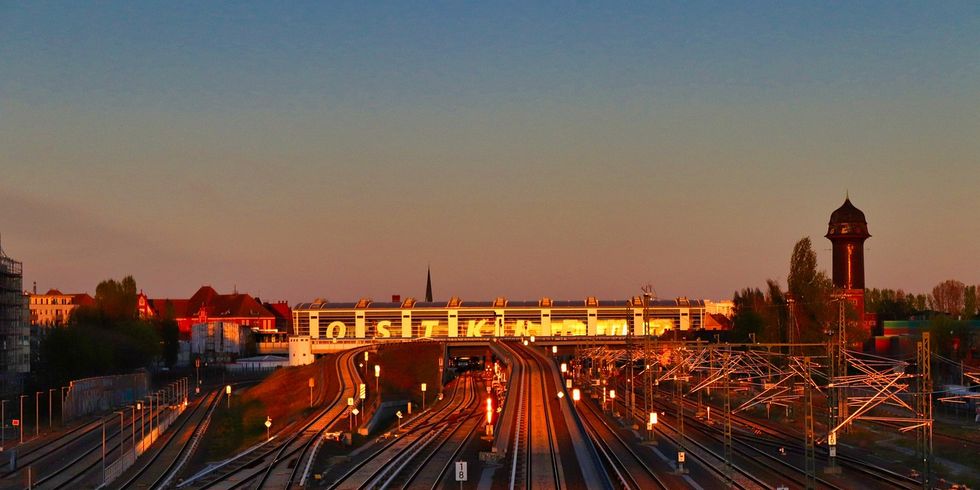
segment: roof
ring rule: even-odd
[[[60,290],[52,288],[48,290],[45,294],[45,295],[49,296],[53,295],[57,295],[60,296],[65,294],[60,291]]]
[[[867,224],[864,213],[853,205],[850,201],[848,196],[840,207],[831,214],[830,220],[829,224],[860,223]]]
[[[188,317],[188,306],[189,300],[183,299],[149,299],[148,303],[157,316],[163,316],[166,314],[168,306],[173,307],[173,313],[175,318]]]
[[[72,304],[83,306],[90,306],[95,304],[95,301],[93,297],[86,293],[80,293],[76,294],[71,294],[72,300]]]
[[[168,306],[172,306],[175,318],[184,318],[197,315],[202,307],[206,310],[208,317],[217,319],[226,318],[252,317],[257,318],[274,318],[273,314],[250,295],[237,293],[229,294],[218,294],[211,286],[203,286],[189,299],[149,299],[150,307],[159,315],[164,315]]]

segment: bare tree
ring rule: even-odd
[[[934,287],[929,297],[929,305],[932,310],[945,313],[952,316],[959,315],[963,311],[964,305],[965,284],[959,281],[950,279],[940,283]]]

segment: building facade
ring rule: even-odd
[[[298,304],[292,309],[295,335],[317,339],[505,337],[552,336],[619,336],[652,334],[660,335],[673,330],[702,330],[706,325],[705,301],[680,298],[673,300],[654,300],[645,305],[641,296],[623,300],[601,300],[591,297],[581,300],[552,300],[548,298],[529,301],[516,301],[500,298],[490,301],[465,301],[455,297],[446,302],[416,302],[412,297],[400,302],[374,302],[366,298],[354,303],[315,302]]]
[[[198,357],[210,362],[228,362],[241,356],[246,352],[250,328],[236,323],[224,321],[212,321],[212,322],[193,324],[191,332],[191,353],[192,357]]]
[[[29,295],[30,321],[31,326],[42,327],[54,327],[63,326],[67,324],[72,312],[80,306],[94,304],[94,299],[86,293],[76,294],[66,294],[56,289],[52,289],[43,294],[33,293]]]
[[[28,304],[29,299],[23,290],[23,270],[22,263],[7,256],[0,247],[0,393],[4,396],[20,393],[23,387],[23,380],[30,371],[30,316]]]
[[[173,318],[177,323],[181,338],[190,339],[192,325],[217,321],[239,324],[261,332],[276,332],[276,317],[250,295],[236,292],[229,294],[219,294],[211,286],[202,286],[190,299],[150,299],[140,291],[137,300],[137,308],[141,318]]]

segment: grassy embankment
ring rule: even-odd
[[[313,364],[307,366],[289,367],[276,370],[258,385],[233,393],[229,409],[223,394],[219,407],[215,411],[211,424],[201,445],[201,455],[206,462],[224,459],[262,440],[267,432],[264,423],[267,416],[271,417],[273,433],[307,416],[321,404],[328,402],[324,389],[334,392],[336,381],[331,378],[325,381],[324,377],[332,378],[332,356],[321,358]],[[315,379],[314,398],[315,407],[309,408],[308,380],[311,376]]]

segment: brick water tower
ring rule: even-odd
[[[833,286],[846,297],[853,306],[857,314],[857,319],[863,326],[865,317],[864,298],[865,279],[864,274],[864,242],[870,236],[864,212],[855,207],[847,197],[844,203],[832,213],[826,238],[832,242],[833,267]]]

